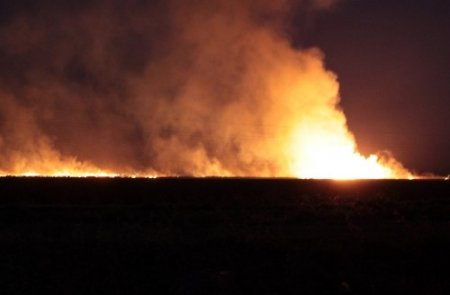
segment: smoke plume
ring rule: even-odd
[[[1,14],[0,31],[0,173],[16,175],[31,173],[50,175],[57,173],[94,172],[104,171],[124,175],[316,176],[305,171],[311,158],[307,151],[313,145],[327,159],[330,154],[316,145],[327,146],[343,144],[351,152],[356,152],[355,140],[347,128],[344,114],[339,108],[338,84],[333,73],[325,69],[321,51],[315,48],[301,49],[293,47],[288,35],[290,19],[297,14],[331,7],[333,1],[210,0],[118,1],[69,1],[62,3],[20,1],[8,7],[8,13]],[[408,173],[395,160],[388,159],[404,177]]]

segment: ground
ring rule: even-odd
[[[307,181],[288,179],[128,179],[2,178],[0,182],[0,245],[1,289],[16,293],[44,292],[70,294],[350,294],[383,294],[396,292],[402,294],[441,294],[450,292],[450,183],[446,181]]]

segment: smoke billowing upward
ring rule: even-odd
[[[330,159],[341,155],[327,150],[330,146],[340,146],[344,154],[357,152],[353,137],[347,129],[344,115],[338,107],[338,86],[335,75],[324,68],[322,53],[317,49],[293,49],[286,32],[293,11],[311,11],[330,7],[333,0],[308,1],[232,0],[152,1],[130,0],[52,3],[45,1],[30,7],[28,1],[13,4],[1,19],[0,30],[0,172],[4,174],[19,174],[30,173],[45,174],[106,171],[123,175],[159,175],[290,176],[313,177],[319,176],[311,166],[317,155],[311,154],[311,148],[330,164]],[[387,176],[409,176],[408,172],[390,158]],[[369,161],[379,165],[380,160],[370,157]]]

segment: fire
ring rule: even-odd
[[[393,160],[389,162],[376,155],[370,155],[366,157],[357,152],[354,140],[350,135],[339,137],[332,133],[326,134],[317,133],[319,134],[308,134],[307,138],[304,143],[302,139],[298,138],[292,144],[293,153],[298,152],[294,157],[294,162],[292,166],[292,170],[294,174],[301,178],[336,179],[383,179],[388,178],[392,179],[399,178],[405,178],[410,179],[414,176],[400,165],[400,164]]]
[[[350,133],[346,133],[344,137],[330,132],[303,132],[302,128],[298,128],[290,144],[291,162],[289,176],[306,179],[383,179],[388,178],[393,179],[398,178],[411,179],[415,177],[399,163],[391,158],[387,160],[374,154],[366,157],[357,152],[354,139]],[[138,178],[155,178],[160,176],[156,173],[129,171],[121,172],[99,169],[92,165],[71,160],[71,161],[53,163],[53,169],[51,163],[45,163],[47,167],[43,167],[39,170],[34,170],[30,166],[10,172],[0,171],[0,176],[44,177],[90,177],[111,178],[115,177]],[[204,174],[201,176],[232,176],[229,171],[218,170],[214,174]]]
[[[84,178],[156,178],[159,176],[155,174],[150,174],[138,173],[134,174],[118,173],[108,171],[98,170],[89,170],[83,171],[67,169],[62,170],[58,170],[50,172],[46,172],[26,171],[18,173],[4,173],[0,174],[0,177],[58,177],[65,178],[63,177]]]
[[[355,138],[349,130],[344,113],[339,106],[339,87],[336,75],[327,69],[321,49],[297,47],[282,29],[290,9],[287,1],[200,0],[194,2],[173,0],[170,5],[156,5],[153,12],[139,5],[125,13],[107,1],[97,7],[82,9],[79,15],[52,14],[48,21],[44,15],[26,22],[21,16],[0,28],[0,47],[10,65],[27,65],[16,67],[18,80],[0,86],[0,175],[9,176],[96,177],[215,176],[238,177],[283,177],[344,179],[363,178],[413,178],[412,174],[393,158],[375,155],[363,156],[358,151]],[[49,42],[56,36],[66,36],[63,42]]]
[[[267,85],[267,99],[262,105],[262,121],[264,136],[259,136],[260,129],[252,121],[260,118],[253,112],[254,106],[245,113],[246,104],[238,104],[229,109],[220,126],[232,128],[226,132],[243,137],[239,149],[228,158],[226,153],[220,157],[211,157],[205,149],[197,148],[190,150],[176,140],[162,142],[158,150],[158,155],[169,168],[157,170],[152,167],[145,171],[132,167],[114,166],[110,168],[102,168],[92,161],[82,161],[73,156],[62,155],[44,135],[34,144],[30,145],[24,153],[11,153],[12,157],[8,159],[12,164],[9,170],[0,170],[0,175],[33,177],[37,176],[58,177],[135,177],[152,178],[164,175],[176,176],[187,175],[199,177],[216,176],[230,176],[287,177],[329,179],[368,179],[397,178],[410,179],[415,177],[393,158],[375,155],[363,156],[358,151],[355,138],[348,128],[344,113],[339,107],[339,97],[338,84],[334,73],[324,70],[322,56],[316,51],[296,52],[289,49],[285,49],[294,56],[287,55],[287,60],[274,62],[273,72],[267,72],[263,80]],[[239,166],[231,166],[235,158],[240,158]],[[239,116],[239,126],[227,123],[235,120]],[[188,172],[177,173],[175,169]],[[265,166],[260,163],[270,163]],[[188,123],[194,122],[189,118]]]
[[[189,175],[198,177],[223,176],[294,177],[308,179],[398,179],[411,179],[416,177],[393,158],[376,155],[363,156],[358,151],[355,138],[348,128],[344,113],[339,107],[338,85],[334,74],[323,70],[322,60],[315,51],[303,53],[300,57],[310,63],[310,69],[307,75],[298,72],[297,68],[283,67],[273,75],[274,80],[268,79],[268,84],[272,86],[272,97],[283,97],[278,102],[269,102],[264,118],[264,124],[271,127],[271,133],[264,137],[254,137],[246,146],[252,155],[258,153],[276,168],[268,171],[250,165],[245,172],[228,168],[226,159],[210,159],[204,150],[182,151],[189,155],[188,159],[196,164]],[[49,177],[102,177],[153,178],[164,175],[179,176],[180,174],[154,170],[142,171],[133,167],[123,168],[101,168],[88,161],[81,161],[71,156],[64,156],[52,146],[48,139],[43,138],[33,147],[39,147],[25,155],[17,154],[10,161],[15,164],[8,170],[0,170],[0,176]],[[159,152],[170,151],[168,143]],[[183,167],[183,161],[178,160],[173,163]],[[173,150],[180,151],[184,148],[178,146]],[[241,114],[242,118],[252,118],[250,114],[246,117]],[[305,103],[310,104],[304,112]],[[238,111],[233,109],[232,116]],[[168,157],[173,157],[173,153],[169,153]]]
[[[81,178],[86,177],[92,177],[107,178],[118,177],[121,175],[110,172],[104,171],[98,170],[100,171],[80,171],[74,170],[67,169],[63,170],[59,170],[47,173],[42,173],[34,171],[26,171],[20,174],[16,175],[9,175],[7,176],[12,176],[35,177],[39,177],[43,176],[48,177],[77,177]]]
[[[271,82],[271,87],[274,97],[284,97],[277,100],[278,109],[272,111],[268,124],[273,125],[278,121],[277,130],[284,130],[276,141],[282,143],[276,148],[284,149],[285,159],[281,166],[286,167],[287,174],[295,177],[309,179],[381,179],[385,178],[394,179],[410,179],[415,177],[389,154],[364,156],[359,153],[354,136],[349,129],[344,111],[340,107],[339,83],[336,76],[333,72],[326,70],[323,60],[323,55],[319,50],[314,49],[295,54],[280,65]],[[288,103],[280,106],[279,101]]]
[[[0,176],[7,177],[66,177],[85,178],[89,177],[100,178],[114,178],[118,177],[135,178],[153,178],[157,177],[157,174],[150,172],[135,172],[131,170],[118,171],[114,171],[110,169],[101,169],[90,163],[80,161],[70,157],[66,158],[61,157],[58,153],[52,152],[54,157],[47,159],[43,159],[30,162],[19,162],[13,171],[4,171],[0,170]]]

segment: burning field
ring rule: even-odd
[[[2,68],[0,75],[0,175],[20,176],[222,176],[322,178],[413,178],[414,174],[406,169],[387,152],[376,155],[362,155],[358,150],[355,138],[347,126],[345,115],[339,104],[340,100],[337,76],[324,66],[324,55],[319,48],[307,48],[293,44],[288,35],[294,11],[308,16],[333,6],[333,1],[251,1],[207,0],[189,1],[99,1],[59,4],[45,0],[43,4],[12,8],[10,15],[0,25],[0,47]]]
[[[32,1],[0,1],[0,268],[0,290],[22,293],[38,290],[48,294],[379,294],[395,293],[440,294],[449,292],[450,190],[449,181],[414,173],[381,146],[378,153],[361,153],[342,107],[337,75],[326,67],[326,53],[293,36],[292,30],[307,29],[316,14],[333,8],[338,0],[156,0]]]

